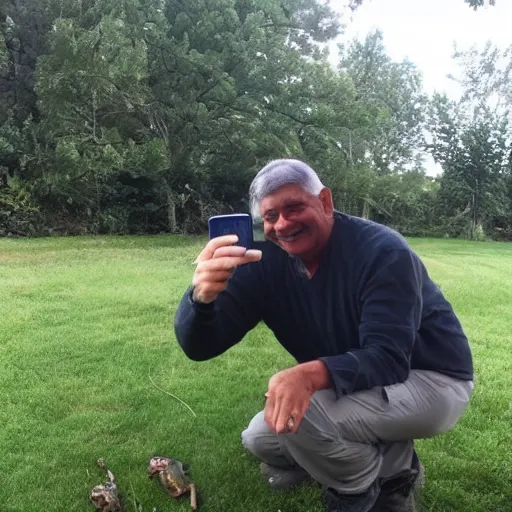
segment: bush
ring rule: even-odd
[[[38,208],[32,202],[29,193],[22,188],[11,188],[8,186],[0,189],[0,236],[34,236],[40,234],[42,227],[41,216]]]
[[[114,206],[101,213],[99,216],[99,221],[98,232],[101,234],[129,234],[130,232],[129,224],[130,212],[128,206],[120,206]]]
[[[510,226],[502,227],[495,227],[491,230],[490,235],[491,238],[496,241],[512,241],[512,225],[508,225]]]

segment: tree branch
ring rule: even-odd
[[[220,83],[221,79],[215,79],[214,83],[209,86],[196,97],[195,100],[197,102],[204,96],[213,89]],[[228,75],[234,71],[241,63],[242,62],[240,59],[239,61],[225,71],[224,72],[228,74]]]

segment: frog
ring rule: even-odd
[[[109,471],[105,465],[104,461],[101,457],[97,462],[97,465],[107,473],[109,481],[102,485],[97,485],[91,490],[89,498],[99,512],[122,512],[123,510],[114,476],[110,470]]]
[[[197,496],[195,484],[188,478],[187,473],[182,462],[176,459],[158,456],[154,456],[149,462],[148,471],[150,479],[158,475],[160,482],[167,493],[173,498],[177,498],[182,496],[187,493],[190,493],[191,510],[197,510]]]

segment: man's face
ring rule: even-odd
[[[262,217],[264,231],[266,238],[274,242],[287,252],[304,260],[313,260],[320,254],[330,235],[333,219],[333,210],[332,197],[329,189],[324,188],[318,198],[305,191],[298,185],[291,184],[280,188],[263,199],[260,204],[260,213]]]

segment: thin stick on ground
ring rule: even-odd
[[[190,486],[190,501],[192,510],[196,511],[197,509],[197,493],[195,484],[191,483]]]
[[[197,417],[196,413],[193,411],[191,407],[178,397],[175,395],[163,389],[157,385],[154,381],[151,376],[151,374],[149,374],[149,378],[154,387],[158,389],[160,391],[170,396],[178,401],[190,410],[190,412],[195,416],[193,417]]]

